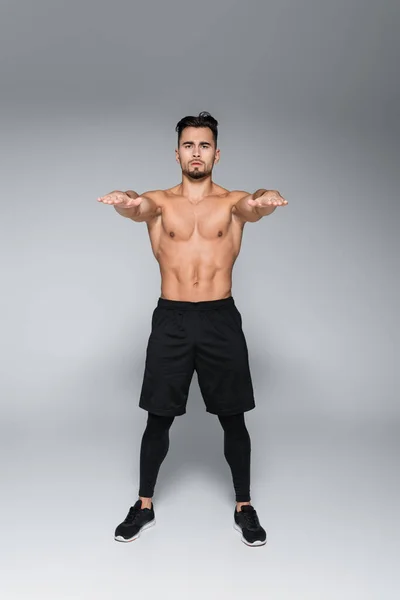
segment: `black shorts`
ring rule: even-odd
[[[224,299],[198,302],[177,301],[160,298],[152,316],[151,331],[147,348],[144,375],[139,404],[140,408],[158,415],[175,416],[185,414],[190,384],[195,370],[207,412],[219,415],[230,415],[252,410],[255,406],[253,388],[250,371],[247,345],[242,328],[242,319],[232,296]]]

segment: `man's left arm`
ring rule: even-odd
[[[252,194],[242,195],[234,205],[234,212],[235,212],[246,221],[251,222],[257,221],[263,217],[271,214],[279,206],[284,206],[288,204],[287,200],[276,190],[259,189]]]

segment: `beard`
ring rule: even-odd
[[[189,169],[182,169],[182,172],[188,177],[194,180],[199,180],[206,177],[210,175],[212,171],[212,168],[207,170],[206,166],[202,169],[195,167],[189,167]]]

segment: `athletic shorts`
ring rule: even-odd
[[[242,328],[242,319],[232,296],[224,299],[198,302],[179,301],[160,298],[152,316],[151,330],[146,353],[145,368],[139,404],[140,408],[157,415],[174,416],[185,414],[189,390],[194,371],[196,371],[201,392],[207,412],[218,415],[230,415],[252,410],[255,404],[246,340]]]

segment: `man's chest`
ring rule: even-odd
[[[212,238],[220,238],[227,235],[235,224],[233,218],[231,206],[227,203],[217,202],[213,203],[207,200],[197,204],[183,203],[177,203],[163,208],[162,214],[160,220],[160,225],[162,232],[172,238],[187,239],[193,236],[198,236],[209,239]]]

